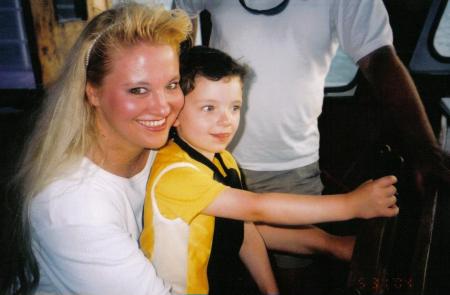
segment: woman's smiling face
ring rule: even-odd
[[[87,88],[88,99],[95,108],[97,124],[100,134],[98,140],[107,144],[108,148],[127,149],[159,148],[164,145],[167,140],[169,130],[176,118],[184,102],[183,94],[179,86],[179,65],[177,52],[168,45],[141,43],[128,48],[120,49],[112,54],[110,70],[98,88],[88,83]]]

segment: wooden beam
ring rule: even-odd
[[[36,35],[36,41],[38,49],[38,54],[42,72],[42,78],[44,86],[48,85],[56,78],[64,60],[66,55],[80,33],[83,29],[87,22],[80,20],[70,21],[62,23],[58,22],[55,16],[55,9],[51,0],[46,0],[38,1],[28,0],[30,4],[33,21],[34,30]],[[86,0],[87,6],[88,20],[111,6],[111,0]]]

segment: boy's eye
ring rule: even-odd
[[[214,110],[214,106],[210,105],[207,105],[202,107],[202,111],[209,112]]]
[[[167,85],[167,89],[172,90],[177,89],[179,85],[179,82],[173,82]]]
[[[232,111],[240,111],[241,107],[240,105],[236,105],[235,106],[234,105],[232,109],[234,110]]]
[[[136,88],[132,88],[128,91],[132,94],[138,95],[143,94],[145,94],[147,91],[147,89],[143,87],[134,87]]]

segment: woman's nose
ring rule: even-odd
[[[170,106],[164,93],[162,92],[155,92],[149,100],[149,108],[152,113],[157,114],[163,116],[167,116],[170,112]]]

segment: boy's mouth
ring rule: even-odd
[[[231,137],[231,133],[215,133],[210,135],[222,142],[226,141]]]

